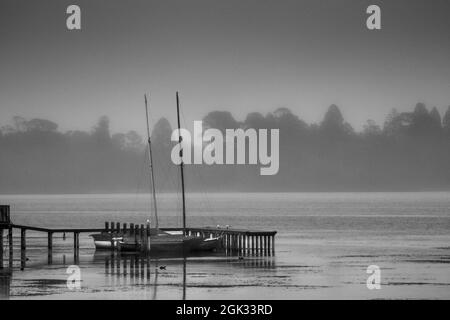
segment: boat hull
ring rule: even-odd
[[[122,241],[123,238],[120,236],[114,236],[110,234],[106,233],[102,233],[100,234],[94,234],[90,235],[94,240],[94,244],[96,248],[96,249],[103,250],[109,250],[118,245],[119,241]]]
[[[221,237],[217,237],[215,238],[201,238],[201,240],[197,244],[192,247],[192,251],[215,251],[219,249],[220,249],[221,243]]]
[[[213,238],[206,238],[180,235],[176,235],[165,233],[156,233],[148,238],[150,241],[148,250],[152,252],[178,252],[182,251],[186,252],[193,251],[213,251],[219,249],[221,237]],[[122,251],[134,252],[141,251],[141,244],[136,242],[135,238],[125,235],[124,236],[112,235],[108,233],[103,233],[99,234],[92,234],[91,236],[94,240],[95,247],[99,250],[112,250],[116,247]]]

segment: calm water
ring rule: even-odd
[[[54,254],[50,264],[47,256],[46,237],[32,232],[28,234],[27,264],[24,270],[20,270],[19,238],[15,239],[14,269],[10,278],[3,275],[0,294],[5,298],[59,299],[63,298],[97,299],[301,299],[450,298],[450,193],[349,193],[231,194],[188,194],[188,225],[195,226],[229,225],[236,227],[277,230],[275,256],[238,258],[219,255],[182,258],[160,258],[143,261],[144,267],[137,270],[129,268],[129,255],[110,260],[110,255],[95,253],[92,241],[87,235],[82,235],[79,261],[74,261],[71,234],[64,240],[59,236],[55,239]],[[11,204],[13,223],[49,227],[103,227],[105,221],[115,221],[141,223],[146,221],[150,204],[148,195],[127,195],[49,195],[0,196],[0,202]],[[164,226],[181,226],[179,194],[161,194],[159,198],[160,224]],[[368,265],[378,265],[381,269],[381,290],[368,290],[366,286]],[[76,263],[80,268],[82,281],[80,289],[71,290],[67,288],[67,267]],[[125,260],[127,269],[122,268]]]

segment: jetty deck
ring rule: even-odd
[[[139,225],[115,222],[105,222],[104,228],[49,228],[33,226],[15,224],[11,221],[9,205],[0,205],[0,269],[3,268],[4,242],[4,232],[7,231],[7,238],[9,253],[9,259],[10,266],[12,266],[13,256],[13,238],[14,230],[20,230],[20,237],[21,261],[25,261],[25,253],[27,246],[27,231],[41,232],[47,234],[47,246],[49,254],[49,260],[53,247],[53,238],[55,234],[62,234],[64,239],[67,234],[73,234],[73,245],[75,258],[79,255],[80,241],[80,234],[85,233],[98,233],[127,234],[136,238],[136,243],[140,243],[144,249],[149,242],[149,225]],[[276,231],[253,230],[218,226],[218,227],[159,228],[163,231],[170,232],[182,232],[189,236],[208,237],[221,237],[221,248],[225,253],[244,255],[254,254],[261,255],[273,255],[275,252],[275,239]]]

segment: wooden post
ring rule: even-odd
[[[150,251],[151,247],[150,236],[150,223],[148,222],[146,226],[146,236],[145,234],[146,240],[146,248],[147,252]]]
[[[262,234],[262,236],[260,236],[261,242],[261,252],[264,253],[265,249],[265,238]]]
[[[224,249],[225,247],[225,239],[224,235],[221,235],[221,242],[220,240],[221,244],[221,249]]]
[[[2,228],[0,228],[0,269],[3,269],[3,254],[4,250],[3,245],[3,233],[4,233]]]
[[[271,252],[271,236],[267,236],[268,245],[267,247],[267,251],[270,256]]]
[[[9,253],[10,265],[12,265],[13,257],[13,228],[11,227],[10,226],[8,235],[9,245]]]
[[[123,223],[123,230],[122,228],[123,235],[125,235],[127,231],[127,223]]]
[[[0,223],[6,224],[6,225],[10,224],[10,206],[8,205],[0,205]]]
[[[47,242],[48,250],[48,265],[51,265],[52,263],[52,252],[53,244],[52,237],[53,239],[53,234],[52,232],[48,232],[47,237],[48,235],[48,244]]]
[[[130,237],[131,239],[134,235],[134,223],[130,223]]]
[[[107,222],[105,222],[105,232],[108,232],[109,230],[109,223]]]
[[[272,254],[276,253],[275,252],[275,235],[273,235],[272,238]]]
[[[13,266],[13,231],[11,227],[10,226],[8,234],[9,252],[9,268],[11,269]]]
[[[135,225],[135,244],[138,245],[140,231],[139,233],[139,225]],[[137,266],[135,262],[136,267],[138,267],[138,264]]]
[[[144,236],[144,230],[145,232],[144,226],[142,223],[140,226],[140,250],[143,251],[146,249],[146,240]]]
[[[26,249],[26,230],[25,228],[21,228],[21,251],[25,251]]]
[[[253,255],[255,247],[254,245],[255,245],[254,237],[252,234],[251,239],[251,251]]]
[[[244,240],[244,249],[246,254],[247,254],[249,245],[249,239],[248,235],[245,235],[244,238],[245,242]]]
[[[74,249],[77,253],[79,249],[79,232],[74,232]]]
[[[52,232],[48,232],[48,250],[51,251],[53,246],[52,239],[53,234]]]

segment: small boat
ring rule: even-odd
[[[114,247],[117,247],[118,243],[123,240],[123,237],[117,236],[113,236],[113,235],[109,233],[103,232],[104,233],[97,234],[93,234],[89,235],[94,239],[94,242],[96,249],[104,250],[107,249],[109,250]]]
[[[214,251],[219,249],[221,244],[221,240],[222,238],[220,235],[219,237],[201,238],[202,241],[198,243],[194,246],[192,250],[195,251]]]
[[[149,236],[149,242],[150,252],[189,252],[201,239],[196,237],[180,235],[174,235],[164,232],[160,232],[157,234]],[[128,236],[124,236],[123,239],[118,242],[118,245],[121,251],[125,251],[134,252],[139,251],[141,244],[137,242],[134,238]]]

